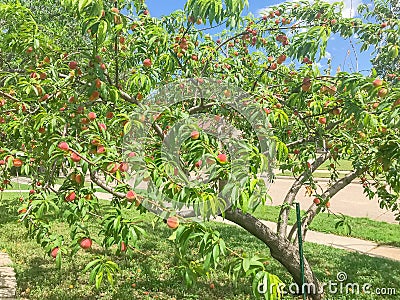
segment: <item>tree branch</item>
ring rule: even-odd
[[[211,103],[205,104],[193,107],[188,110],[189,114],[192,114],[203,110],[211,107],[217,104],[213,102]]]
[[[307,138],[303,138],[296,141],[291,142],[286,144],[287,147],[289,148],[297,145],[300,144],[307,142],[311,142],[315,141],[315,138],[314,137],[311,137]]]
[[[116,192],[114,188],[110,186],[109,186],[102,180],[98,177],[97,178],[96,173],[92,172],[90,172],[90,177],[93,182],[114,196],[121,199],[123,199],[127,196],[125,194],[118,192]],[[147,202],[151,205],[145,205],[144,207],[149,211],[159,216],[164,212],[166,211],[171,212],[175,212],[171,209],[169,209],[162,206],[158,203],[149,199],[145,200]],[[179,211],[176,213],[178,217],[185,218],[196,217],[195,211],[193,210],[187,210],[183,211]],[[144,198],[143,196],[137,195],[138,200],[144,201]]]
[[[349,184],[357,177],[366,170],[362,169],[359,169],[361,170],[356,170],[348,174],[344,177],[336,182],[324,192],[321,196],[324,199],[329,199],[333,197],[335,195],[341,190]],[[315,217],[319,212],[318,208],[320,208],[315,204],[313,203],[308,210],[302,222],[302,230],[303,240],[304,238],[306,233],[309,225]],[[295,223],[294,227],[298,225],[296,224]]]
[[[320,156],[311,164],[310,169],[304,171],[299,178],[297,178],[286,195],[284,200],[282,206],[279,216],[277,231],[278,234],[283,237],[286,237],[288,223],[288,219],[290,207],[294,201],[296,196],[306,180],[310,177],[311,174],[331,156],[330,151]]]
[[[327,199],[331,198],[338,192],[349,184],[357,177],[365,171],[365,168],[360,170],[354,171],[348,174],[343,178],[337,181],[324,192],[321,196],[322,198]],[[308,209],[304,218],[302,222],[302,234],[304,240],[309,225],[315,217],[319,212],[317,205],[313,203]],[[291,240],[293,236],[297,229],[297,221],[293,226],[289,235],[287,239]]]
[[[16,98],[11,95],[0,90],[0,95],[9,99],[10,100],[12,100],[14,102],[21,102],[20,100]]]

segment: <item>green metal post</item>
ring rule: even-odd
[[[297,222],[298,240],[299,250],[300,260],[301,280],[302,284],[301,289],[302,289],[303,299],[306,300],[305,278],[304,275],[304,265],[303,246],[302,233],[301,226],[300,207],[300,203],[296,203],[296,210]]]

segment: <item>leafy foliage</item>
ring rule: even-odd
[[[0,21],[3,33],[0,37],[0,163],[1,189],[8,188],[11,176],[22,175],[32,178],[32,191],[22,206],[21,220],[31,234],[56,260],[61,268],[62,257],[80,251],[82,238],[90,238],[94,230],[104,238],[94,241],[96,246],[118,253],[134,251],[138,240],[146,234],[139,220],[124,213],[125,209],[152,210],[167,220],[186,205],[192,205],[197,215],[205,221],[217,216],[227,206],[250,214],[268,199],[266,182],[258,175],[268,170],[269,158],[276,154],[280,169],[289,171],[307,185],[309,194],[321,201],[311,205],[303,220],[312,221],[313,214],[328,208],[332,190],[320,192],[313,176],[318,160],[330,161],[331,185],[340,183],[336,165],[338,159],[351,159],[356,175],[360,177],[367,195],[371,198],[379,196],[381,206],[398,212],[400,187],[399,145],[400,97],[399,74],[389,74],[380,65],[367,76],[357,73],[320,71],[315,63],[323,57],[330,36],[337,33],[346,38],[357,34],[364,50],[371,46],[377,49],[376,62],[382,59],[384,65],[398,56],[398,19],[392,18],[384,25],[355,18],[342,18],[339,5],[317,2],[284,3],[267,10],[262,18],[241,15],[248,1],[218,0],[187,1],[184,9],[159,19],[152,18],[143,1],[109,3],[96,0],[64,0],[61,7],[54,1],[4,1],[0,6]],[[223,268],[224,257],[230,253],[238,258],[227,268],[233,280],[243,276],[251,278],[255,296],[260,297],[257,288],[261,283],[271,285],[280,282],[267,268],[263,257],[250,257],[230,251],[219,233],[202,224],[185,221],[177,215],[180,224],[171,237],[176,249],[177,267],[188,285],[217,268]],[[200,137],[193,140],[187,130],[187,140],[181,145],[180,168],[199,177],[202,172],[215,176],[207,184],[195,186],[170,180],[176,166],[162,161],[162,141],[176,122],[201,112],[209,112],[219,120],[224,120],[242,132],[237,143],[243,159],[235,162],[238,166],[251,162],[246,174],[231,161],[226,146],[210,134],[200,131]],[[249,95],[236,103],[242,107],[256,107],[258,112],[249,121],[225,104],[234,92],[228,87],[213,98],[191,97],[156,114],[150,124],[143,123],[142,116],[154,112],[155,107],[144,105],[143,98],[151,98],[154,91],[179,78],[193,78],[197,85],[202,85],[208,76],[228,86],[238,86]],[[118,266],[106,257],[98,257],[85,268],[96,287],[100,287],[104,276],[111,285]],[[66,221],[70,228],[72,243],[66,243],[64,237],[52,232],[49,219],[54,216]],[[270,155],[262,153],[259,140],[251,126],[255,123],[266,133],[272,130]],[[114,195],[105,214],[99,214],[100,206],[94,190],[97,185]],[[126,138],[144,129],[148,134],[145,140],[136,143],[143,151],[124,149]],[[373,10],[360,6],[366,17],[380,20],[387,10],[383,2],[377,2]],[[203,21],[207,27],[226,23],[227,29],[210,36],[207,28],[198,27]],[[173,204],[167,207],[155,200],[166,194]],[[265,300],[279,297],[277,290],[264,294]],[[151,180],[153,185],[146,191],[141,191],[140,185]],[[267,122],[257,123],[261,113]],[[349,228],[344,219],[337,224]],[[291,206],[286,202],[282,213]],[[226,194],[233,195],[227,202]],[[61,175],[61,185],[56,187]]]

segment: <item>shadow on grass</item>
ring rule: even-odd
[[[149,234],[139,242],[139,251],[135,251],[131,257],[110,255],[111,259],[118,261],[121,268],[120,272],[116,275],[114,287],[104,285],[98,290],[88,283],[89,279],[88,274],[83,274],[82,270],[92,257],[105,252],[94,249],[89,252],[80,251],[71,261],[65,257],[61,271],[57,269],[53,260],[44,253],[43,249],[32,240],[25,237],[26,230],[17,221],[16,209],[19,205],[18,200],[0,201],[0,247],[6,248],[14,263],[17,275],[19,297],[33,299],[122,299],[163,299],[203,299],[216,300],[223,299],[236,300],[253,299],[251,292],[251,283],[247,280],[240,280],[238,286],[234,288],[225,272],[219,270],[210,273],[210,278],[201,278],[195,286],[187,288],[181,275],[174,262],[174,244],[166,239],[173,233],[162,222],[153,229],[149,221],[143,224]],[[374,258],[316,244],[305,243],[305,255],[314,268],[317,276],[322,282],[335,281],[337,272],[347,272],[349,282],[362,284],[369,283],[374,287],[400,287],[400,263],[378,258]],[[279,263],[272,259],[266,245],[240,228],[220,223],[211,223],[212,227],[219,230],[228,247],[238,253],[255,254],[269,258],[268,271],[277,275],[288,285],[292,282],[291,276],[282,267]],[[377,299],[367,295],[358,295],[342,299]],[[228,256],[221,261],[225,264],[233,258]],[[64,232],[66,228],[60,222],[59,226]],[[214,289],[210,288],[210,283],[216,284]],[[195,256],[194,251],[187,254]],[[397,299],[393,296],[386,299]],[[283,299],[293,299],[291,296]]]
[[[4,194],[3,197],[0,201],[0,224],[14,223],[18,220],[17,209],[17,208],[20,204],[20,202],[16,199],[11,200],[9,199],[4,199]]]

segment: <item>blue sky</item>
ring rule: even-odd
[[[346,40],[334,35],[328,42],[327,52],[327,56],[331,58],[332,62],[332,72],[334,73],[339,66],[342,71],[351,71],[353,72],[357,70],[357,61],[358,63],[358,71],[368,70],[371,66],[369,59],[370,52],[359,53],[360,45],[356,44],[356,39],[353,38],[351,43],[348,39]],[[153,17],[159,17],[163,15],[167,15],[173,11],[179,9],[183,9],[186,0],[147,0],[146,3],[149,9],[150,13]],[[261,9],[282,2],[274,0],[270,1],[262,0],[249,0],[249,7],[247,12],[250,12],[254,15],[258,16]],[[344,0],[345,7],[343,13],[344,17],[357,16],[356,8],[364,0]],[[327,59],[323,59],[321,62],[322,69],[326,67]],[[357,53],[358,61],[354,53],[353,46]],[[334,2],[334,0],[327,0],[327,2]]]

